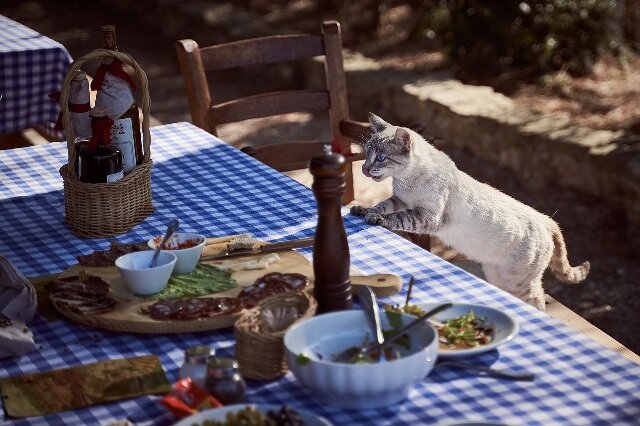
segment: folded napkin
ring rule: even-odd
[[[165,394],[171,390],[171,386],[166,377],[160,361],[156,356],[150,355],[128,359],[111,360],[41,373],[27,374],[0,379],[0,388],[6,412],[11,417],[20,417],[39,416],[69,410],[150,394]]]
[[[19,356],[35,349],[35,345],[32,334],[26,325],[35,315],[37,308],[36,291],[27,278],[4,256],[0,256],[0,358]]]

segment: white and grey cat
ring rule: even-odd
[[[589,261],[573,268],[569,263],[564,239],[557,223],[547,216],[457,169],[455,163],[444,153],[435,148],[410,129],[391,125],[376,115],[370,113],[369,118],[373,131],[365,146],[366,160],[362,168],[363,173],[377,182],[393,176],[393,196],[370,208],[355,206],[350,210],[352,214],[365,217],[367,223],[380,225],[392,230],[434,235],[446,244],[473,260],[481,263],[487,281],[542,310],[546,307],[541,279],[547,266],[561,282],[574,284],[585,280],[590,268]]]

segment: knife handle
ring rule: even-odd
[[[306,247],[312,246],[314,241],[314,237],[308,237],[310,238],[299,239],[280,242],[272,243],[262,246],[258,249],[262,253],[267,253],[283,251],[290,249]]]

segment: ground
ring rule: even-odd
[[[640,353],[640,284],[640,261],[640,228],[627,222],[622,214],[599,200],[562,187],[549,187],[537,192],[521,188],[510,171],[482,162],[465,151],[447,149],[445,141],[445,150],[456,162],[460,169],[547,214],[559,222],[563,229],[572,265],[589,259],[593,270],[585,283],[575,286],[562,285],[550,277],[544,279],[549,293],[635,352]],[[189,113],[173,47],[173,39],[163,36],[157,27],[140,26],[135,19],[106,11],[97,14],[93,5],[82,2],[68,2],[73,8],[60,8],[53,2],[7,0],[0,7],[0,13],[15,19],[64,44],[75,58],[99,46],[99,26],[106,23],[117,23],[120,48],[132,54],[147,73],[151,81],[152,115],[161,122],[189,121]],[[633,131],[638,119],[637,105],[640,95],[640,65],[637,60],[630,60],[629,71],[621,71],[616,62],[601,62],[594,76],[577,79],[559,73],[539,83],[515,84],[510,76],[496,76],[492,84],[517,101],[537,109],[569,112],[577,123],[597,128],[624,128]],[[408,17],[406,9],[387,9],[377,38],[369,40],[358,40],[345,24],[345,45],[358,49],[390,66],[407,68],[423,72],[450,66],[437,48],[404,42],[401,27]],[[310,29],[317,32],[319,17],[304,13],[308,1],[294,1],[285,7],[264,9],[254,6],[251,10],[262,15],[268,23],[282,33],[294,29]],[[223,138],[279,137],[284,133],[280,124],[271,122],[259,128],[235,128]],[[263,80],[232,75],[221,96],[260,89]],[[449,258],[456,254],[438,249],[437,253]],[[367,110],[366,105],[358,105],[358,110]]]

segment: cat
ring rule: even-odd
[[[377,182],[393,176],[393,196],[370,208],[355,205],[351,209],[352,214],[364,217],[367,223],[382,226],[391,230],[434,235],[444,243],[471,259],[481,263],[487,281],[542,310],[546,309],[541,277],[548,266],[560,282],[572,284],[582,282],[591,270],[589,261],[573,268],[569,263],[564,239],[558,224],[549,217],[459,170],[449,156],[434,147],[418,134],[409,129],[392,125],[370,112],[369,117],[373,132],[364,146],[366,160],[362,167],[363,174]]]

